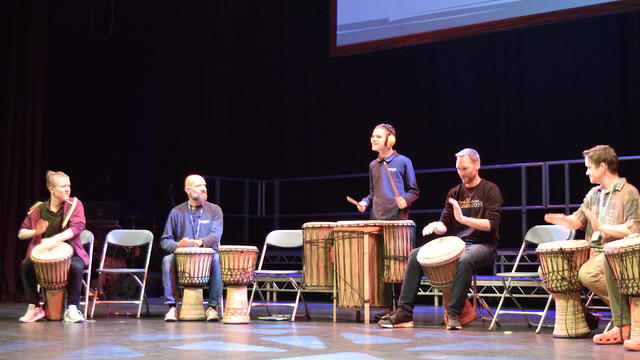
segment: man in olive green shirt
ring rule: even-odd
[[[582,284],[595,293],[610,306],[615,327],[609,331],[594,336],[593,342],[597,344],[617,344],[630,338],[630,309],[627,297],[620,294],[610,267],[602,251],[602,246],[608,242],[620,239],[640,230],[640,214],[638,208],[640,196],[636,188],[618,175],[618,159],[614,150],[609,145],[599,145],[582,152],[585,158],[586,174],[592,183],[597,185],[590,190],[579,209],[570,215],[558,214],[546,214],[545,219],[548,223],[563,225],[572,229],[583,229],[592,249],[592,257],[580,268],[579,277]],[[640,351],[640,337],[625,344],[625,348],[631,348],[636,341]]]

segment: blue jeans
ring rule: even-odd
[[[444,304],[447,308],[447,312],[456,315],[460,315],[466,299],[468,291],[471,285],[472,278],[476,268],[492,266],[495,261],[496,255],[496,249],[491,246],[483,244],[472,244],[466,246],[464,253],[458,261],[449,304]],[[398,303],[398,309],[407,314],[412,315],[415,304],[415,297],[417,295],[423,273],[422,267],[417,260],[417,254],[420,248],[416,248],[410,253]]]
[[[180,297],[177,284],[175,265],[175,254],[169,254],[163,258],[162,269],[164,293],[164,303],[170,305],[176,305],[176,298]],[[209,287],[209,297],[208,302],[209,306],[216,306],[220,304],[220,300],[222,296],[222,290],[223,286],[221,278],[220,264],[219,259],[219,255],[216,251],[213,255]]]

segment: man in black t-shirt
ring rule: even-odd
[[[424,227],[422,235],[427,236],[432,234],[456,236],[465,241],[466,245],[465,251],[458,261],[449,303],[445,304],[446,310],[445,322],[447,329],[461,329],[462,325],[470,323],[476,316],[467,300],[466,295],[471,284],[471,280],[476,268],[491,266],[495,260],[499,236],[499,228],[503,199],[499,188],[493,183],[479,177],[480,159],[479,154],[474,149],[464,149],[456,154],[456,168],[462,183],[449,190],[443,211],[439,220],[431,223]],[[417,259],[418,247],[410,253],[398,305],[398,310],[387,315],[379,321],[379,325],[386,328],[403,327],[413,327],[412,315],[415,301],[423,272],[422,268]]]

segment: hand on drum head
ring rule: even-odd
[[[36,224],[35,231],[36,231],[35,235],[38,236],[44,233],[46,230],[48,226],[48,221],[40,219]]]
[[[435,233],[439,235],[444,234],[447,230],[446,226],[442,222],[438,221],[431,223],[424,227],[422,232],[423,236],[427,236],[433,234],[431,233]]]
[[[399,196],[396,199],[397,204],[400,209],[404,209],[408,207],[408,205],[405,199],[404,198]]]
[[[198,242],[195,240],[191,239],[184,237],[186,238],[183,238],[178,242],[177,247],[185,247],[198,246]]]
[[[43,240],[42,238],[40,245],[41,243],[42,247],[48,250],[49,250],[54,247],[57,243],[58,242],[54,239],[50,238],[44,238]]]

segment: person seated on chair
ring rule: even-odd
[[[85,321],[83,314],[78,310],[83,283],[83,272],[89,261],[89,257],[80,240],[80,233],[85,230],[86,221],[82,202],[77,198],[70,198],[71,186],[69,176],[62,172],[47,171],[45,179],[47,187],[50,193],[50,199],[44,202],[38,202],[31,207],[27,216],[22,223],[18,235],[19,240],[30,240],[25,259],[21,262],[21,275],[26,299],[29,304],[27,312],[18,321],[28,323],[37,321],[46,315],[40,304],[40,298],[37,288],[38,283],[33,262],[30,258],[32,249],[37,245],[42,244],[48,248],[52,248],[61,242],[68,242],[74,251],[67,279],[67,308],[63,316],[64,321],[73,323]]]
[[[610,331],[593,336],[593,342],[597,344],[618,344],[629,338],[631,318],[629,304],[625,297],[621,296],[610,268],[602,251],[603,245],[611,241],[617,240],[640,230],[639,195],[638,190],[624,179],[618,176],[618,158],[613,148],[607,145],[598,145],[583,152],[587,174],[591,183],[597,185],[588,192],[579,208],[573,214],[547,213],[544,219],[551,224],[562,225],[574,230],[582,229],[592,248],[592,256],[579,270],[579,279],[584,286],[596,294],[606,303],[610,305],[614,326]],[[597,326],[597,321],[589,325],[594,331]],[[587,316],[588,323],[593,316]]]
[[[221,208],[217,205],[207,201],[207,189],[205,179],[199,175],[189,175],[185,180],[184,189],[188,197],[187,201],[173,208],[169,214],[161,240],[161,248],[170,253],[163,258],[162,269],[165,304],[169,305],[170,309],[165,316],[165,321],[177,321],[176,312],[177,284],[175,266],[175,256],[173,252],[179,247],[209,247],[215,251],[213,258],[210,278],[208,307],[206,311],[206,321],[216,321],[220,318],[216,310],[222,295],[222,284],[219,259],[217,251],[223,231],[223,214]]]
[[[425,226],[422,233],[426,236],[432,234],[457,236],[466,242],[466,248],[457,265],[450,302],[446,305],[445,324],[447,329],[458,329],[475,319],[476,315],[467,298],[475,268],[494,265],[499,237],[499,228],[503,198],[497,185],[479,177],[480,157],[477,151],[468,148],[456,153],[456,168],[462,183],[449,190],[440,219]],[[417,259],[418,247],[410,253],[407,267],[402,285],[397,311],[391,313],[379,321],[379,325],[386,328],[401,327],[413,327],[412,317],[415,298],[417,294],[423,273],[422,268]]]

